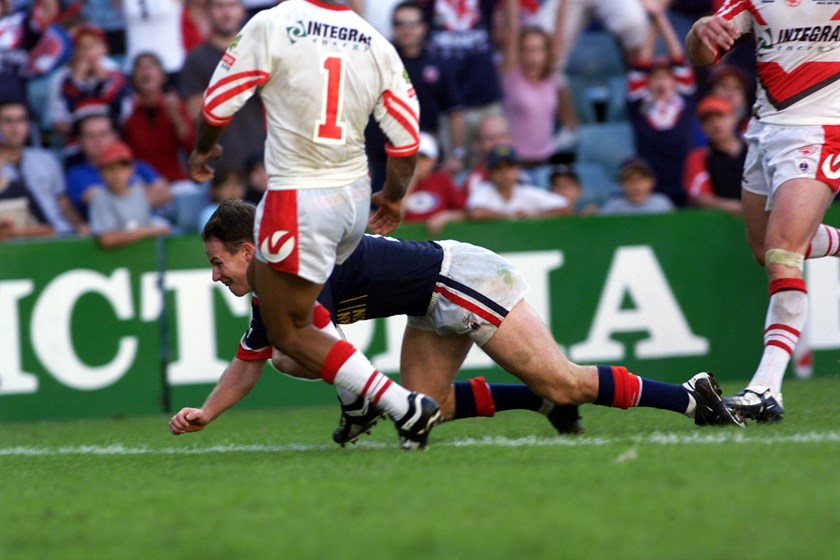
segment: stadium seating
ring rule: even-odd
[[[606,81],[610,76],[623,75],[625,71],[622,53],[612,36],[607,31],[590,31],[581,35],[569,54],[566,71],[569,76],[577,76],[594,82],[600,80]]]
[[[580,180],[583,190],[580,198],[577,204],[579,210],[593,203],[600,205],[614,194],[620,192],[620,188],[615,178],[609,175],[600,164],[593,162],[579,162],[574,167]]]
[[[602,166],[607,175],[612,177],[616,175],[621,164],[627,159],[635,155],[635,149],[631,125],[626,122],[619,122],[588,124],[582,124],[578,130],[578,143],[576,153],[576,163],[596,163]]]

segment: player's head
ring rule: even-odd
[[[204,243],[206,256],[211,265],[213,281],[224,283],[233,294],[242,297],[252,290],[247,271],[254,254],[253,231],[256,210],[254,206],[241,200],[232,199],[222,202],[202,230],[201,237]]]

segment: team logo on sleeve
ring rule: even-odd
[[[238,34],[232,41],[227,50],[232,52],[238,45],[240,43],[242,36],[241,34]]]
[[[295,248],[296,240],[294,234],[285,230],[278,230],[273,232],[265,238],[263,240],[260,246],[260,250],[264,258],[271,263],[279,263],[291,255]]]

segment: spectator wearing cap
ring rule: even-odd
[[[487,155],[488,181],[476,184],[470,193],[467,203],[467,208],[472,219],[489,219],[565,215],[572,211],[567,199],[560,195],[538,187],[517,183],[521,170],[515,149],[508,145],[500,145],[491,149]]]
[[[123,114],[123,103],[127,100],[128,88],[127,82],[117,64],[108,57],[108,48],[105,34],[102,29],[94,25],[84,23],[76,26],[72,31],[73,51],[69,62],[57,71],[51,80],[48,88],[46,108],[46,120],[50,127],[65,139],[65,157],[72,157],[78,153],[77,140],[72,125],[86,114],[107,113],[116,123]]]
[[[731,104],[738,121],[738,133],[744,133],[751,117],[750,108],[752,93],[755,89],[750,83],[746,73],[738,67],[730,64],[719,64],[710,72],[708,80],[708,93],[726,99]]]
[[[627,161],[621,166],[618,177],[622,193],[607,200],[600,210],[600,215],[637,214],[648,214],[665,213],[674,210],[674,205],[668,196],[654,191],[656,184],[656,177],[654,171],[647,162],[639,158],[634,158]]]
[[[421,131],[417,165],[406,195],[404,204],[405,212],[404,221],[408,223],[413,222],[425,222],[430,235],[435,236],[451,221],[463,220],[466,216],[464,194],[453,182],[449,174],[437,168],[440,154],[438,144],[433,136]]]
[[[84,218],[88,220],[88,206],[93,195],[103,187],[103,179],[99,170],[98,163],[105,148],[120,139],[109,116],[101,114],[94,114],[83,117],[78,123],[78,130],[82,161],[72,166],[67,173],[67,191],[71,201]],[[132,167],[135,176],[133,180],[143,185],[150,206],[157,211],[165,211],[173,199],[169,183],[162,177],[147,163],[138,160],[133,162]]]
[[[686,206],[686,199],[682,179],[685,158],[693,145],[695,82],[692,66],[687,62],[681,42],[676,36],[662,7],[658,7],[652,13],[654,31],[645,45],[638,63],[632,67],[628,75],[628,117],[632,126],[637,155],[648,162],[655,174],[657,191],[669,196],[676,206]],[[668,58],[652,58],[657,34],[661,34],[668,52]]]
[[[696,148],[689,153],[686,161],[684,177],[684,187],[692,204],[698,207],[720,209],[739,216],[742,212],[740,199],[741,187],[741,178],[747,151],[747,143],[737,131],[738,117],[731,103],[726,98],[710,95],[703,98],[698,105],[697,112],[703,131],[708,139],[708,145]]]
[[[90,203],[90,222],[91,232],[103,248],[110,249],[130,244],[142,239],[168,233],[169,226],[153,217],[144,189],[135,179],[133,155],[130,148],[122,141],[110,143],[103,151],[97,165],[104,182],[104,189],[99,189],[92,197]]]

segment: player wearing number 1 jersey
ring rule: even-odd
[[[754,115],[746,133],[748,148],[742,182],[742,200],[748,241],[756,259],[765,266],[769,279],[770,302],[766,318],[762,359],[749,385],[737,395],[724,400],[744,416],[762,421],[779,421],[783,416],[781,392],[782,378],[806,319],[807,293],[802,273],[803,259],[836,255],[840,249],[840,230],[820,223],[840,184],[840,2],[727,0],[713,16],[698,19],[687,37],[687,51],[693,63],[705,66],[716,62],[742,34],[753,33],[756,44],[756,66],[759,82]]]
[[[330,383],[375,400],[395,419],[403,448],[423,447],[429,430],[440,420],[439,406],[425,395],[410,393],[378,372],[354,346],[312,326],[314,300],[335,265],[344,262],[359,242],[368,220],[371,195],[364,145],[364,129],[372,113],[387,136],[388,172],[383,190],[372,197],[378,208],[368,222],[373,232],[387,234],[400,223],[401,201],[414,169],[418,144],[418,103],[402,63],[392,45],[359,16],[340,3],[322,0],[289,0],[255,15],[235,38],[220,61],[205,92],[196,148],[189,160],[190,174],[196,181],[206,181],[214,174],[208,160],[222,155],[216,144],[236,111],[255,93],[259,93],[266,113],[267,131],[265,163],[269,178],[268,189],[258,207],[254,229],[255,255],[249,274],[263,307],[263,321],[273,345]]]

